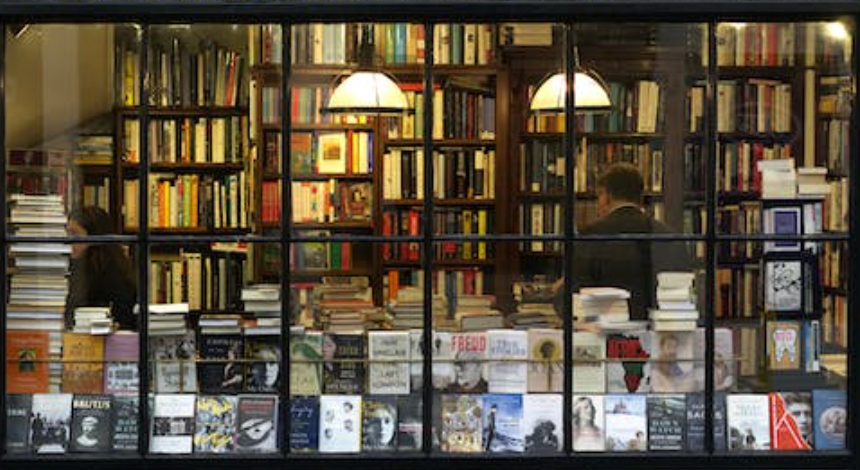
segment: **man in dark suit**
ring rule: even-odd
[[[630,291],[630,319],[643,320],[648,318],[647,308],[655,306],[656,274],[663,271],[689,271],[692,267],[688,251],[684,241],[661,242],[641,240],[607,241],[578,241],[574,247],[574,293],[583,287],[618,287]],[[624,234],[671,233],[670,229],[644,212],[642,206],[644,182],[637,168],[630,164],[619,163],[611,165],[599,178],[596,187],[598,220],[579,231],[582,235],[605,234]]]

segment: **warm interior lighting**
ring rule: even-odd
[[[611,106],[611,101],[606,87],[598,76],[593,72],[582,70],[575,73],[574,82],[574,108],[576,112],[601,111],[608,111]],[[564,112],[566,93],[566,77],[564,73],[557,73],[544,80],[533,95],[530,106],[531,112]]]
[[[825,30],[827,35],[834,39],[841,40],[845,40],[849,38],[849,35],[847,29],[843,23],[836,21],[832,22],[826,23]]]

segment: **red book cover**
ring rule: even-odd
[[[420,229],[419,225],[420,221],[420,216],[419,212],[414,210],[409,212],[409,236],[416,236],[420,235]],[[413,261],[417,261],[420,259],[419,244],[415,242],[409,243],[409,260]]]
[[[7,359],[6,376],[6,393],[13,394],[28,394],[47,393],[49,376],[48,362],[29,362],[33,360],[43,360],[48,359],[49,343],[49,332],[37,331],[8,331],[6,341],[6,355]]]
[[[810,450],[813,448],[810,444],[813,426],[811,396],[807,393],[796,392],[786,393],[773,392],[769,394],[771,427],[770,425],[772,450]]]
[[[388,236],[393,235],[393,229],[392,217],[395,215],[391,213],[384,213],[382,219],[382,236]],[[383,243],[382,250],[383,260],[392,260],[392,247],[390,243]]]

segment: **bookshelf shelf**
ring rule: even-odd
[[[205,227],[149,227],[150,233],[160,235],[240,235],[249,233],[249,229],[239,228],[234,228],[212,229]],[[139,231],[137,227],[125,227],[123,230],[124,234],[135,234]]]
[[[336,180],[357,181],[373,180],[373,174],[293,174],[292,176],[292,181],[326,181],[334,179]],[[264,175],[267,179],[275,179],[281,177],[278,175],[269,173]]]
[[[291,270],[290,273],[292,277],[299,278],[312,278],[336,276],[371,276],[373,271],[366,269],[322,269],[320,270]]]
[[[325,230],[329,229],[334,230],[370,230],[374,229],[374,225],[370,222],[360,221],[340,221],[338,222],[299,222],[291,224],[293,228],[299,230]]]
[[[223,117],[248,115],[248,108],[243,106],[236,107],[230,106],[171,106],[167,107],[155,106],[150,106],[147,111],[152,118],[191,117],[202,116]],[[132,107],[118,107],[115,112],[123,117],[134,117],[143,112],[144,106],[134,106]]]
[[[204,173],[219,172],[230,172],[241,171],[245,168],[243,163],[150,163],[150,171],[159,172],[172,172],[181,173],[200,172]],[[122,165],[124,171],[132,171],[136,172],[140,171],[140,164],[125,162]]]
[[[490,266],[495,266],[495,260],[491,259],[486,259],[482,260],[478,259],[468,259],[464,260],[460,259],[450,259],[448,260],[434,260],[430,263],[435,267],[444,268],[460,268],[467,267]],[[383,263],[386,268],[420,268],[422,264],[422,261],[394,260],[385,260]]]
[[[345,131],[349,130],[358,131],[366,131],[370,132],[376,129],[372,124],[361,124],[357,123],[349,124],[327,123],[300,123],[294,122],[291,125],[293,131],[300,132],[325,131]],[[264,131],[273,132],[271,131],[281,132],[281,124],[272,122],[261,124],[260,128]]]
[[[494,199],[438,199],[434,200],[433,204],[441,207],[464,206],[472,206],[481,207],[494,206],[496,202]],[[424,201],[421,199],[387,199],[382,201],[382,206],[405,207],[416,207],[420,210],[423,209],[423,205]]]

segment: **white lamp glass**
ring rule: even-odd
[[[399,115],[408,108],[408,102],[403,92],[391,78],[381,72],[357,71],[350,75],[339,84],[332,93],[325,111],[330,113],[351,114],[386,114]]]
[[[608,110],[612,105],[607,91],[600,81],[589,73],[584,71],[577,71],[574,78],[575,111],[589,111]],[[551,76],[541,83],[532,98],[530,108],[532,112],[564,112],[566,92],[566,78],[564,73],[559,73]]]

